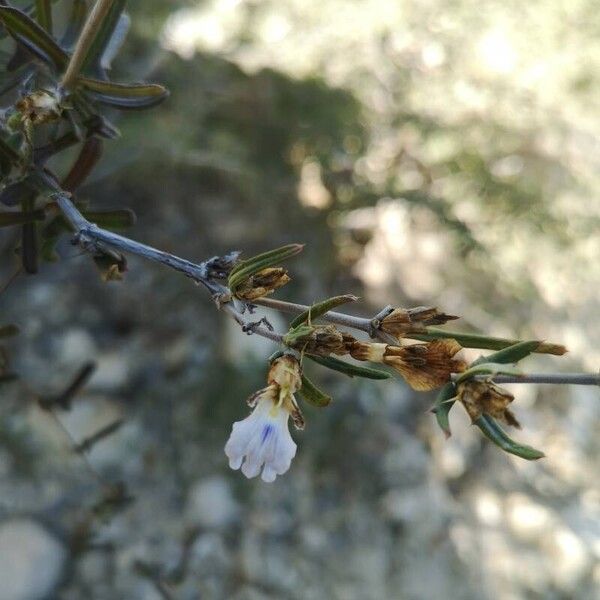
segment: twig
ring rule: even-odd
[[[213,260],[197,264],[169,253],[154,248],[101,228],[87,220],[74,205],[68,193],[61,191],[52,195],[63,214],[75,231],[76,240],[84,249],[93,251],[98,248],[98,244],[104,244],[112,248],[159,263],[183,273],[196,282],[201,284],[211,293],[219,308],[233,318],[242,328],[245,332],[259,335],[278,343],[282,342],[283,336],[255,323],[246,320],[229,299],[227,291],[225,287],[211,279],[209,275],[209,266]]]
[[[102,24],[112,5],[114,0],[97,0],[90,13],[85,23],[74,50],[66,69],[61,82],[61,87],[67,90],[73,85],[84,63],[90,48]]]
[[[557,373],[555,374],[525,374],[521,376],[517,375],[509,375],[499,374],[491,377],[488,375],[477,375],[472,378],[481,381],[491,380],[496,383],[501,384],[519,383],[528,384],[559,384],[600,386],[600,374],[574,373]],[[455,374],[453,378],[460,376],[460,374]]]
[[[406,338],[422,341],[430,341],[434,339],[454,339],[466,348],[497,350],[516,344],[521,340],[502,338],[497,338],[479,334],[445,330],[433,327],[426,327],[426,333],[407,333]],[[362,331],[385,342],[395,344],[396,340],[377,328],[382,315],[387,312],[388,306],[372,318],[359,317],[331,311],[323,315],[323,319],[329,322]],[[260,298],[253,301],[254,304],[291,314],[299,314],[310,308],[305,305],[267,298]],[[563,345],[541,342],[535,352],[540,353],[560,355],[566,353],[566,349]]]

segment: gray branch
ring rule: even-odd
[[[180,272],[203,286],[210,292],[218,307],[234,319],[242,328],[245,332],[259,335],[278,343],[282,342],[283,336],[274,332],[263,326],[246,320],[236,308],[230,298],[227,288],[210,279],[207,262],[195,263],[103,229],[87,220],[76,207],[67,193],[57,192],[53,197],[61,211],[74,230],[76,242],[88,251],[101,250],[103,245],[119,251],[138,256],[156,262]]]

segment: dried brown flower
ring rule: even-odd
[[[351,356],[359,360],[364,360],[386,364],[392,367],[399,372],[413,389],[421,391],[431,390],[441,386],[450,380],[450,373],[461,372],[466,368],[466,364],[463,360],[453,358],[456,353],[462,349],[456,340],[444,339],[421,344],[415,344],[402,347],[378,343],[356,342],[351,349]]]
[[[329,356],[330,354],[343,355],[348,354],[352,346],[356,343],[356,339],[351,335],[345,332],[340,331],[333,325],[319,325],[315,326],[307,326],[306,334],[295,336],[291,344],[295,349],[303,351],[307,353],[322,356]]]
[[[62,111],[56,96],[47,90],[39,89],[21,99],[15,105],[17,109],[21,114],[23,119],[28,121],[34,125],[55,121],[60,118]]]
[[[514,400],[514,396],[506,390],[491,382],[470,379],[458,385],[458,398],[465,408],[472,421],[475,421],[485,413],[504,423],[515,427],[520,428],[520,425],[513,413],[508,409],[508,405]]]
[[[277,289],[288,283],[291,279],[288,275],[286,269],[281,267],[272,267],[263,269],[247,279],[236,289],[235,294],[239,299],[251,301],[270,294]]]
[[[454,320],[460,317],[440,313],[436,307],[417,307],[409,309],[395,308],[390,314],[383,318],[380,324],[380,329],[384,332],[397,338],[401,338],[411,333],[425,333],[427,326],[443,324],[450,320]]]

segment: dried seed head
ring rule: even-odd
[[[458,385],[458,398],[465,408],[472,421],[475,421],[485,413],[504,423],[515,427],[520,428],[520,425],[512,412],[508,409],[508,405],[515,399],[511,393],[491,382],[470,379]]]
[[[399,372],[413,389],[421,391],[431,390],[440,387],[450,380],[451,373],[464,371],[467,365],[463,360],[453,358],[456,353],[462,349],[456,340],[444,339],[422,344],[416,344],[404,347],[390,346],[386,347],[383,358],[383,363],[389,365]]]
[[[292,279],[287,275],[287,270],[281,267],[272,267],[263,269],[249,278],[237,287],[235,294],[239,299],[250,301],[270,294],[277,289],[288,283]]]
[[[380,325],[380,329],[384,332],[397,338],[401,338],[411,333],[425,333],[427,326],[443,324],[450,320],[458,319],[458,317],[439,312],[437,308],[433,307],[416,307],[410,309],[396,308],[390,314],[383,318]]]

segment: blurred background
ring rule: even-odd
[[[102,283],[94,264],[64,239],[58,263],[45,264],[37,277],[21,275],[0,293],[2,322],[17,322],[22,334],[3,344],[23,382],[4,387],[0,404],[0,600],[310,599],[371,600],[404,599],[593,599],[600,589],[600,402],[597,388],[513,385],[515,411],[524,428],[516,437],[545,451],[548,457],[532,464],[505,454],[482,438],[459,406],[451,414],[453,436],[446,441],[428,411],[435,396],[411,392],[402,382],[360,382],[315,369],[311,373],[336,399],[328,409],[305,408],[307,430],[294,435],[299,451],[290,471],[271,485],[229,471],[223,449],[233,421],[246,416],[245,397],[263,385],[271,343],[242,333],[215,309],[205,292],[174,272],[131,258],[124,282]],[[131,30],[112,77],[126,81],[134,71],[169,86],[171,97],[156,110],[117,116],[122,138],[106,144],[104,159],[82,192],[93,207],[130,206],[139,217],[129,236],[196,261],[237,248],[249,255],[289,242],[306,242],[305,252],[289,264],[294,280],[277,297],[308,303],[336,293],[356,293],[364,300],[351,310],[369,316],[388,303],[402,306],[431,305],[460,316],[459,327],[501,336],[546,339],[568,345],[568,356],[527,359],[529,371],[599,370],[600,204],[600,14],[593,0],[486,1],[388,0],[147,0],[130,3]],[[88,359],[99,366],[69,411],[43,412],[35,397],[60,393]],[[125,422],[83,457],[71,447],[118,418]],[[1,276],[5,284],[15,269],[15,236],[3,234]],[[281,331],[286,321],[273,314],[272,323]]]

